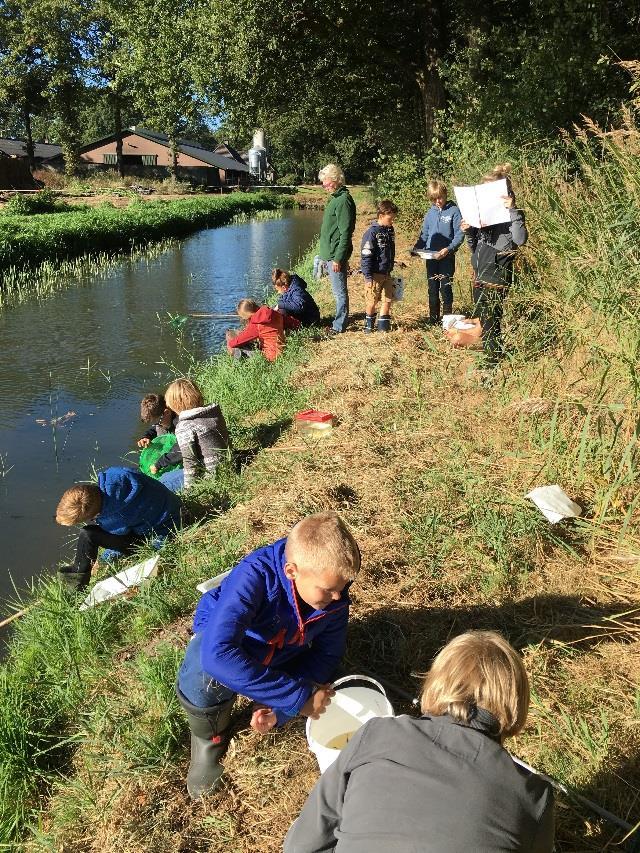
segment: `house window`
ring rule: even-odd
[[[157,154],[142,154],[142,164],[145,166],[157,166]]]
[[[103,163],[107,165],[117,165],[117,157],[116,153],[103,153]]]

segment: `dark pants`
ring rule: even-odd
[[[503,315],[503,304],[508,292],[507,288],[492,287],[480,284],[474,284],[472,293],[474,302],[473,317],[481,319],[483,351],[489,364],[493,365],[497,364],[503,352],[501,328],[501,322]]]
[[[110,534],[94,523],[83,528],[78,537],[74,567],[76,571],[84,573],[89,571],[98,554],[99,547],[109,548],[125,554],[130,553],[139,544],[145,540],[134,533],[123,535]]]
[[[431,320],[437,320],[440,316],[440,299],[442,296],[443,314],[452,313],[453,297],[452,281],[453,273],[453,265],[450,258],[442,261],[426,261],[428,292],[429,312]]]

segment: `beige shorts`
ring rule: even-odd
[[[392,301],[394,297],[395,287],[395,283],[393,279],[389,274],[381,273],[374,273],[372,283],[365,282],[365,299],[370,298],[374,301],[379,301],[382,297],[386,301]]]

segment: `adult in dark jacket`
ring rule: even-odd
[[[459,208],[453,202],[447,201],[447,187],[442,181],[433,180],[428,183],[428,192],[432,205],[424,218],[420,235],[412,251],[425,250],[435,253],[435,257],[426,261],[430,322],[435,325],[440,319],[440,295],[442,295],[443,314],[451,314],[453,309],[453,293],[452,284],[455,267],[455,253],[464,240],[464,235],[461,229],[461,214]]]
[[[61,580],[72,589],[81,589],[89,583],[92,562],[96,559],[100,546],[126,555],[148,537],[164,539],[180,524],[181,500],[160,482],[134,469],[123,467],[110,467],[99,474],[97,484],[77,484],[66,490],[57,506],[56,521],[68,527],[80,523],[86,524],[79,534],[74,565],[61,568],[58,573]]]
[[[500,164],[484,177],[483,182],[507,179],[507,194],[504,198],[504,203],[510,214],[510,222],[479,228],[472,227],[463,219],[461,226],[472,254],[471,259],[474,275],[473,295],[474,301],[474,316],[480,319],[482,326],[483,349],[491,366],[496,364],[502,350],[501,327],[503,304],[513,280],[513,263],[517,249],[525,244],[528,238],[524,212],[516,207],[515,197],[509,176],[511,168],[509,164]]]
[[[447,853],[470,851],[474,853],[551,853],[554,845],[553,789],[540,778],[519,768],[501,744],[506,736],[517,733],[525,724],[529,703],[529,684],[520,656],[498,633],[473,632],[458,636],[440,652],[426,678],[422,694],[422,717],[374,718],[359,729],[319,781],[285,838],[284,853]]]
[[[307,289],[307,284],[299,275],[277,268],[272,271],[272,281],[279,296],[277,307],[279,311],[295,318],[300,321],[301,326],[306,327],[320,324],[320,311],[315,301]]]
[[[334,164],[329,164],[318,173],[324,189],[331,194],[324,211],[320,235],[319,255],[323,261],[327,262],[327,270],[336,304],[336,316],[333,323],[332,334],[343,333],[347,327],[349,308],[349,297],[347,285],[347,263],[353,251],[352,236],[355,228],[356,214],[355,204],[348,190],[344,185],[345,179],[343,171]]]

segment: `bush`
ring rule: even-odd
[[[3,215],[16,215],[21,216],[46,213],[59,212],[64,205],[62,205],[56,201],[56,194],[50,189],[45,188],[34,194],[26,195],[14,195],[7,204],[3,210]]]

